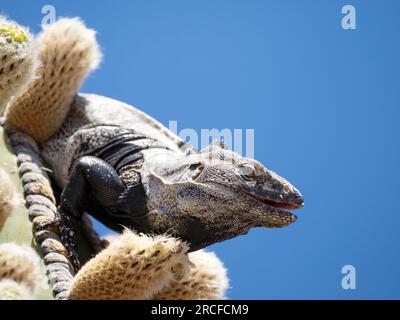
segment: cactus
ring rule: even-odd
[[[148,299],[158,292],[176,277],[181,277],[188,264],[186,252],[188,248],[185,244],[176,239],[159,236],[153,238],[143,235],[137,235],[127,230],[122,235],[115,238],[110,245],[84,266],[75,277],[70,294],[70,299]]]
[[[0,245],[0,280],[9,279],[14,281],[28,288],[32,294],[36,293],[37,288],[40,286],[40,261],[38,255],[31,247],[18,245],[14,243],[4,243]]]

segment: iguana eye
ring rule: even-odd
[[[252,165],[248,164],[245,164],[240,167],[240,174],[244,179],[248,180],[252,180],[254,179],[256,175],[256,171],[254,167]]]

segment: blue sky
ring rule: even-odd
[[[234,1],[150,1],[42,1],[0,0],[0,11],[36,32],[40,30],[42,5],[54,4],[58,16],[81,16],[91,28],[96,28],[105,57],[101,67],[86,82],[82,90],[112,97],[137,106],[167,125],[170,120],[177,120],[179,128],[255,129],[255,157],[269,167],[293,182],[304,194],[306,205],[299,213],[299,220],[287,229],[257,229],[244,236],[211,247],[225,263],[231,280],[230,298],[279,299],[313,299],[400,298],[400,218],[398,206],[399,189],[400,86],[399,1],[311,1]],[[347,4],[353,4],[357,11],[357,30],[342,30],[341,25],[341,7]],[[341,289],[341,267],[347,264],[355,265],[357,273],[357,290]]]

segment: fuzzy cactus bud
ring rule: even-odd
[[[84,265],[75,277],[70,292],[69,299],[96,299],[100,300],[107,299],[148,299],[160,291],[174,280],[184,277],[188,269],[189,263],[186,253],[188,249],[186,244],[176,239],[163,236],[150,237],[145,235],[138,235],[126,229],[123,234],[113,239],[109,246]]]
[[[7,219],[10,215],[19,202],[16,192],[15,187],[11,180],[9,176],[4,170],[0,168],[0,231],[1,231]]]
[[[38,287],[41,281],[40,272],[40,262],[38,254],[31,248],[27,246],[21,246],[14,243],[4,243],[0,245],[0,280],[9,279],[24,285],[34,293]]]
[[[223,264],[213,252],[206,252],[201,250],[189,254],[189,259],[192,264],[189,272],[186,277],[173,281],[170,286],[169,286],[161,292],[153,297],[155,300],[193,300],[216,299],[224,299],[229,282],[227,276],[227,272]]]
[[[28,30],[11,21],[6,20],[4,17],[0,17],[0,116],[4,113],[6,107],[12,96],[17,95],[29,81],[33,80],[35,67],[37,66],[37,61],[35,53],[35,46],[31,36]]]
[[[23,284],[21,284],[13,280],[7,279],[2,279],[4,280],[0,280],[0,300],[33,300],[33,298],[31,290]]]

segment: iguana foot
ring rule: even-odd
[[[98,202],[106,207],[116,205],[119,197],[125,189],[123,183],[113,168],[105,162],[100,159],[93,157],[85,156],[76,161],[69,177],[69,180],[62,193],[58,213],[58,223],[62,242],[69,253],[69,257],[76,271],[80,269],[80,265],[77,252],[77,239],[76,235],[79,229],[81,217],[86,208],[84,204],[88,194],[94,194]]]
[[[67,210],[59,208],[57,214],[59,215],[54,219],[45,221],[40,223],[35,226],[34,232],[40,232],[40,231],[53,229],[60,237],[61,241],[68,253],[68,257],[76,272],[80,269],[80,263],[78,258],[76,240],[75,236],[78,225],[78,221],[74,216],[70,216],[67,212]]]
[[[74,268],[77,273],[81,266],[78,255],[76,233],[77,233],[78,223],[73,215],[69,214],[66,210],[60,207],[58,211],[58,216],[59,214],[58,221],[59,227],[61,240],[64,246],[68,253],[68,257]]]

